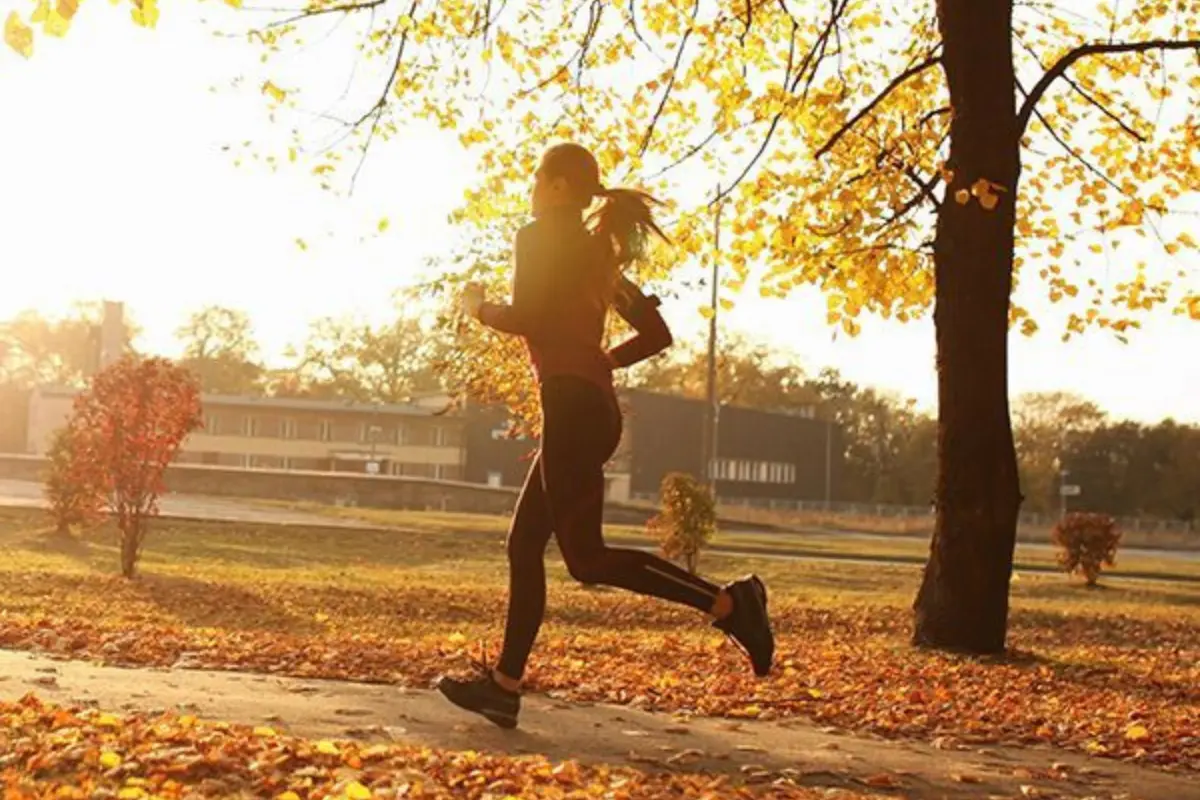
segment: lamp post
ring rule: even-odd
[[[707,481],[715,501],[717,492],[717,457],[718,451],[719,405],[717,381],[717,318],[719,307],[719,271],[721,200],[720,185],[717,184],[714,202],[716,206],[714,220],[714,249],[712,261],[710,310],[707,361],[707,410],[703,467],[706,472]]]

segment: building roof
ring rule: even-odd
[[[378,404],[341,400],[317,400],[302,398],[202,394],[201,401],[204,406],[274,409],[284,410],[362,413],[401,416],[442,416],[443,407],[430,402],[430,397],[423,398],[423,403],[390,404],[382,403]],[[73,397],[79,393],[78,389],[59,387],[39,387],[35,393],[44,396]],[[449,407],[449,399],[444,405]]]

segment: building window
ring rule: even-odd
[[[405,446],[409,444],[410,437],[408,429],[402,424],[397,424],[394,431],[394,443],[398,446]]]
[[[436,447],[441,447],[446,446],[446,430],[441,426],[434,426],[431,433],[432,439],[432,445]]]
[[[327,420],[320,420],[318,427],[318,440],[327,442],[331,440],[332,436],[332,423]]]
[[[716,480],[751,483],[767,483],[776,484],[795,483],[795,465],[781,462],[755,461],[727,459],[717,459],[710,471]]]
[[[259,424],[259,420],[252,415],[245,415],[242,421],[242,435],[248,437],[253,437],[258,435]]]
[[[211,413],[204,416],[204,432],[210,435],[220,435],[220,415],[215,413]]]
[[[486,482],[489,487],[501,487],[503,484],[503,476],[501,472],[495,471],[488,471]]]
[[[292,439],[296,438],[297,432],[297,428],[295,420],[288,418],[280,419],[280,437],[286,439]]]

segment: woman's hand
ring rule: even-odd
[[[485,290],[482,284],[475,282],[470,282],[463,288],[460,300],[460,306],[463,313],[473,318],[477,318],[481,307],[485,300]]]

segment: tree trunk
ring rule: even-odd
[[[939,388],[937,514],[929,561],[915,603],[914,644],[977,653],[998,653],[1005,649],[1009,593],[1020,493],[1007,390],[1007,338],[1014,249],[1015,201],[1020,169],[1012,47],[1011,0],[937,0],[938,21],[943,40],[943,63],[953,111],[947,168],[953,172],[938,214],[935,241],[936,304],[935,313]],[[989,211],[975,196],[961,204],[960,190],[969,190],[981,178],[998,185],[998,204]]]
[[[131,579],[135,577],[138,558],[140,549],[141,533],[141,523],[139,519],[134,518],[128,520],[121,528],[121,565],[122,573],[125,578]]]

